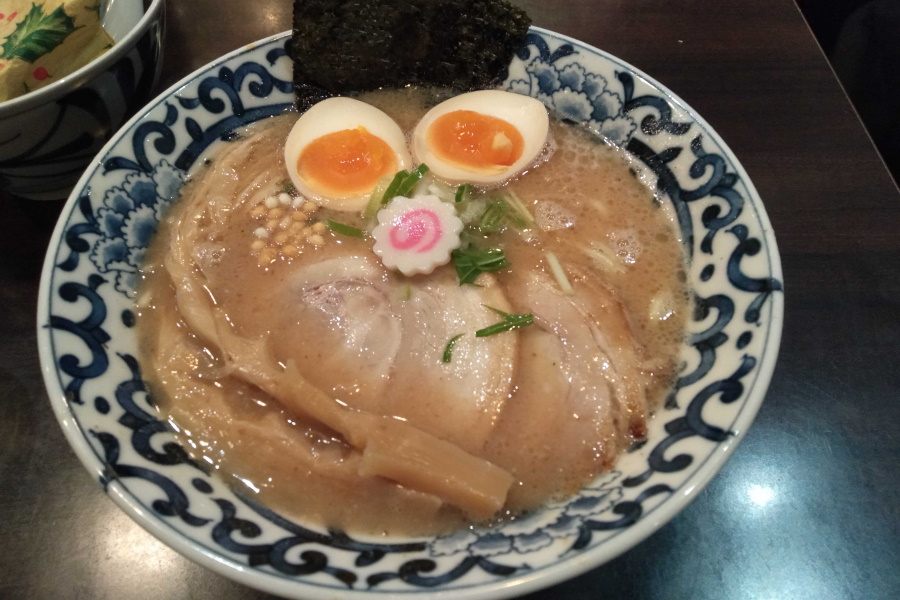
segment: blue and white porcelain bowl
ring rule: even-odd
[[[587,122],[635,156],[651,172],[678,219],[689,261],[696,306],[682,350],[683,368],[673,400],[651,420],[649,442],[621,458],[614,471],[598,478],[576,496],[499,528],[466,530],[446,537],[405,539],[359,538],[290,521],[236,496],[229,487],[190,460],[148,401],[136,343],[132,299],[140,259],[166,207],[177,198],[186,174],[207,146],[247,123],[293,110],[286,33],[238,50],[200,70],[160,96],[116,135],[81,179],[64,210],[46,258],[38,310],[40,353],[51,403],[75,452],[113,500],[143,527],[192,560],[247,585],[288,597],[339,598],[434,596],[476,599],[509,597],[547,586],[602,564],[640,542],[677,514],[714,476],[744,436],[763,399],[776,360],[783,318],[781,270],[773,234],[761,201],[742,167],[711,127],[671,92],[634,68],[601,51],[552,32],[533,28],[510,66],[505,88],[539,98],[568,119]]]
[[[116,43],[110,50],[75,72],[43,88],[0,104],[0,188],[15,196],[36,200],[59,200],[67,197],[89,163],[127,118],[147,102],[160,74],[164,19],[165,0],[110,0],[103,3],[103,25]]]

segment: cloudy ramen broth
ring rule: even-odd
[[[159,410],[193,458],[213,466],[238,492],[291,518],[361,534],[430,534],[513,516],[576,491],[594,476],[612,467],[619,453],[646,434],[646,421],[672,387],[688,304],[684,255],[671,213],[635,175],[625,154],[575,127],[553,120],[551,128],[556,148],[551,158],[509,184],[536,220],[525,229],[511,226],[478,241],[484,247],[502,247],[511,266],[462,287],[450,263],[427,276],[407,277],[385,270],[372,251],[372,240],[336,234],[325,227],[328,218],[365,228],[358,213],[337,213],[279,194],[287,177],[283,159],[283,141],[297,117],[293,113],[253,124],[231,141],[211,148],[160,227],[149,252],[137,301],[143,372]],[[421,90],[368,93],[360,98],[384,110],[408,133],[435,99]],[[486,305],[513,313],[534,313],[534,325],[478,339],[473,332],[500,320]],[[575,293],[563,294],[548,265],[548,251],[560,262]],[[450,362],[441,361],[448,340],[459,333]]]

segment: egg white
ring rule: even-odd
[[[339,198],[324,196],[312,189],[300,175],[296,167],[299,157],[308,144],[319,137],[342,130],[363,127],[371,134],[383,140],[395,154],[397,161],[397,171],[409,168],[412,162],[407,145],[407,139],[400,127],[384,112],[361,101],[345,97],[334,97],[322,101],[314,105],[299,118],[291,130],[285,142],[285,163],[292,183],[301,194],[316,201],[323,206],[342,211],[357,211],[363,208],[369,199],[369,194],[347,198]]]
[[[452,183],[494,184],[504,181],[514,176],[534,163],[541,153],[548,139],[549,119],[546,107],[539,101],[528,96],[497,90],[480,90],[459,95],[449,99],[432,108],[420,121],[413,132],[412,140],[414,158],[417,162],[427,164],[433,174],[439,178]],[[507,121],[522,135],[524,143],[521,157],[511,165],[499,171],[487,172],[467,169],[458,165],[445,162],[433,153],[428,145],[427,132],[432,123],[444,114],[460,110],[468,110]]]

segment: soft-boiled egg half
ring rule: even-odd
[[[540,155],[548,139],[549,119],[546,107],[538,100],[514,93],[496,90],[483,90],[458,95],[435,106],[419,122],[413,134],[413,153],[417,162],[427,164],[434,175],[449,182],[466,182],[478,184],[495,184],[510,178],[532,165]]]
[[[285,163],[292,182],[300,193],[329,208],[344,211],[359,211],[366,204],[371,193],[381,179],[409,167],[411,161],[406,138],[399,126],[386,114],[373,106],[352,98],[334,97],[315,104],[299,118],[288,135],[285,145]]]

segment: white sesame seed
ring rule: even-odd
[[[292,220],[290,216],[285,216],[279,223],[279,228],[282,229],[287,229],[291,224]]]
[[[266,228],[262,227],[260,227],[254,230],[254,234],[257,238],[264,239],[268,237],[269,236],[269,232]]]
[[[277,198],[274,196],[268,196],[265,200],[265,204],[267,208],[274,208],[277,206],[278,202]]]
[[[300,207],[303,203],[305,199],[301,196],[297,196],[293,198],[292,203],[292,207],[296,209]]]
[[[290,195],[285,192],[283,192],[278,195],[278,199],[279,203],[283,205],[287,205],[291,203],[292,199]]]

